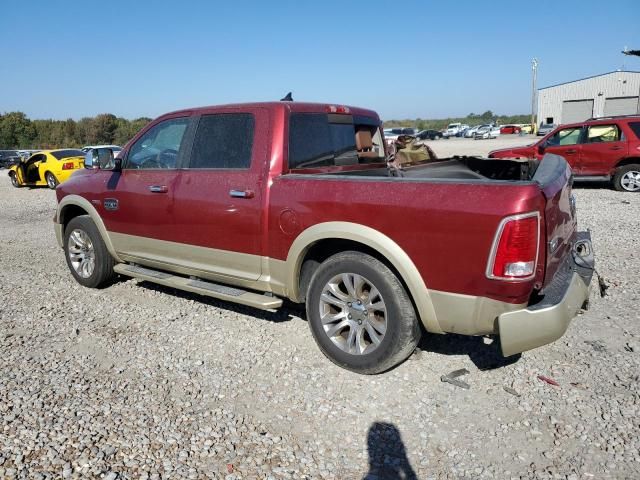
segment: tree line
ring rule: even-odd
[[[394,120],[384,121],[385,128],[398,127],[412,127],[421,130],[429,129],[440,130],[444,128],[451,123],[460,123],[472,125],[476,125],[488,123],[494,123],[499,125],[512,124],[527,124],[531,122],[531,116],[526,114],[516,115],[499,115],[495,114],[490,110],[480,114],[471,113],[465,117],[438,119],[422,119],[420,118],[414,119]]]
[[[31,120],[22,112],[10,112],[0,115],[0,149],[36,149],[75,148],[94,144],[108,144],[123,145],[152,119],[143,117],[132,120],[119,117],[109,113],[100,114],[94,117],[86,117],[76,121],[70,118],[66,120]]]

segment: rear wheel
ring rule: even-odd
[[[59,183],[56,177],[51,172],[47,172],[45,175],[45,179],[47,184],[50,189],[55,189]]]
[[[640,164],[631,164],[618,168],[615,173],[613,179],[613,186],[615,190],[629,192],[640,192]]]
[[[372,374],[384,372],[406,359],[414,350],[420,338],[421,332],[412,302],[400,281],[386,265],[371,256],[356,251],[348,251],[334,255],[321,264],[312,277],[307,294],[307,316],[312,333],[322,352],[337,365],[359,373]]]
[[[81,285],[91,288],[97,288],[107,285],[116,277],[113,269],[115,262],[109,253],[96,226],[88,215],[82,215],[72,219],[66,227],[64,237],[64,248],[66,261],[73,276]]]
[[[9,174],[11,182],[12,185],[16,188],[20,188],[21,186],[19,182],[15,173],[13,172]]]

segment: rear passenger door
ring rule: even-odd
[[[226,279],[257,280],[261,274],[263,201],[270,143],[268,111],[258,108],[218,110],[199,116],[188,161],[175,191],[175,221],[178,228],[178,242],[190,246],[187,257],[183,258],[184,267]]]
[[[599,124],[587,126],[585,138],[581,152],[579,172],[580,175],[606,175],[610,174],[620,160],[626,157],[628,152],[628,145],[620,128],[615,124]]]

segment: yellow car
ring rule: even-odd
[[[522,125],[521,126],[521,131],[528,134],[533,133],[533,128],[531,124],[524,124]]]
[[[35,153],[26,159],[24,159],[10,167],[8,172],[13,186],[18,188],[24,186],[47,186],[52,189],[69,178],[76,170],[84,167],[84,152],[76,149],[59,149],[57,150],[43,150]]]

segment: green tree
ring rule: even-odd
[[[0,118],[0,148],[26,148],[31,145],[36,136],[36,131],[32,123],[23,112],[8,112]]]

